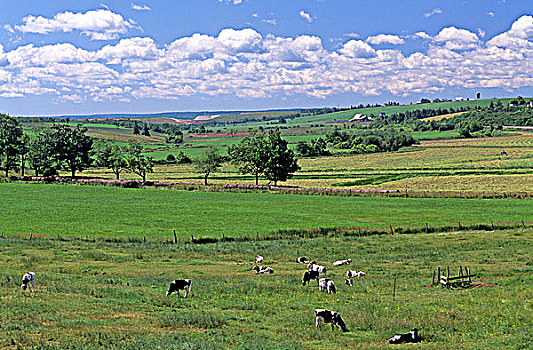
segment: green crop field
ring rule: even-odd
[[[417,326],[424,341],[414,346],[393,346],[400,349],[530,349],[533,341],[533,271],[531,257],[532,229],[489,232],[462,232],[451,234],[394,235],[328,239],[282,240],[271,242],[229,242],[214,244],[113,243],[47,239],[0,238],[0,348],[70,349],[389,349],[388,339],[395,333],[406,333]],[[313,281],[308,287],[300,285],[305,266],[294,261],[302,254],[328,267],[328,277],[337,285],[337,295],[320,292]],[[455,275],[461,266],[466,266],[475,274],[473,288],[449,290],[432,285],[432,271],[448,266]],[[350,332],[332,331],[328,324],[316,331],[314,312],[317,307],[339,311]],[[179,278],[191,278],[192,290],[187,299],[164,295],[171,280]],[[23,293],[20,288],[21,276],[28,271],[36,272],[36,293]],[[251,270],[257,253],[265,257],[264,265],[274,268],[273,275],[257,275]],[[363,270],[368,275],[354,280],[353,288],[343,284],[347,269]],[[351,258],[355,261],[350,266],[332,267],[333,260]]]
[[[267,236],[280,229],[314,229],[322,227],[349,227],[378,228],[399,227],[422,228],[427,222],[431,226],[485,224],[503,222],[533,221],[530,201],[506,199],[497,200],[440,198],[407,198],[341,197],[290,195],[259,193],[223,193],[130,189],[86,186],[6,184],[0,184],[0,195],[3,199],[0,215],[2,219],[0,230],[9,235],[31,234],[52,237],[91,237],[170,238],[175,228],[179,237],[213,238],[250,236]]]

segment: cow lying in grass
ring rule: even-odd
[[[347,265],[351,263],[353,261],[350,259],[346,259],[348,260],[343,260],[335,261],[333,264],[333,266],[338,266]]]
[[[251,269],[254,270],[258,273],[256,274],[270,274],[274,273],[274,270],[272,268],[263,266],[255,266]]]
[[[181,280],[174,280],[170,285],[169,289],[166,294],[168,296],[174,292],[178,293],[177,294],[179,298],[180,296],[179,290],[185,290],[185,297],[186,299],[191,289],[191,283],[192,283],[190,279],[183,279]]]
[[[333,281],[325,278],[321,278],[319,281],[319,290],[322,291],[326,290],[328,294],[334,294],[336,293],[336,289]]]
[[[347,332],[349,331],[346,326],[339,313],[338,312],[325,309],[315,309],[316,323],[316,327],[318,331],[320,327],[322,322],[327,323],[332,323],[332,330],[340,326],[343,332]]]
[[[361,277],[366,276],[366,273],[359,271],[358,271],[351,270],[347,271],[346,275],[348,278]]]
[[[303,276],[302,281],[302,285],[304,285],[308,284],[311,280],[315,279],[317,282],[317,286],[318,284],[319,276],[319,272],[317,271],[306,271]]]
[[[256,263],[260,263],[264,262],[264,257],[260,255],[256,255]]]
[[[351,279],[345,279],[345,283],[349,286],[351,287],[352,285],[353,287],[353,283]]]
[[[410,332],[405,334],[396,334],[388,340],[390,344],[413,343],[417,343],[421,341],[422,339],[418,334],[418,330],[419,329],[415,328]]]
[[[23,291],[27,291],[29,285],[30,288],[30,291],[33,292],[36,290],[34,289],[35,283],[35,273],[33,272],[29,272],[25,274],[24,274],[22,278],[22,283],[21,288]]]
[[[327,277],[327,271],[326,267],[319,265],[316,264],[316,262],[312,261],[307,266],[308,269],[312,271],[318,271],[320,275],[321,274],[324,274],[324,277],[328,278]]]
[[[308,263],[308,258],[304,256],[302,257],[298,257],[297,260],[298,263]]]

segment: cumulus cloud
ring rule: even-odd
[[[510,30],[501,34],[496,36],[486,43],[489,46],[498,46],[502,47],[523,48],[532,48],[533,46],[532,39],[533,41],[533,16],[525,15],[516,20],[512,25]]]
[[[307,21],[309,23],[310,23],[314,20],[313,19],[310,14],[302,10],[299,13],[300,17],[301,17]]]
[[[87,101],[124,101],[149,98],[171,100],[192,96],[209,99],[224,96],[234,96],[245,99],[289,98],[293,96],[304,96],[320,99],[337,94],[351,93],[377,96],[383,94],[406,96],[416,93],[432,94],[451,88],[502,88],[510,90],[533,86],[533,76],[527,68],[533,66],[533,17],[523,16],[513,23],[509,30],[496,36],[485,43],[476,34],[464,29],[452,27],[444,28],[434,37],[424,32],[413,33],[409,38],[423,38],[425,49],[406,55],[399,49],[378,49],[371,46],[383,43],[401,43],[395,35],[369,37],[365,41],[347,37],[337,50],[326,49],[318,36],[304,35],[293,37],[281,37],[270,34],[262,35],[250,28],[240,29],[225,28],[217,35],[195,34],[180,38],[167,45],[159,45],[150,37],[127,38],[95,50],[82,49],[67,43],[40,46],[24,45],[7,51],[0,45],[0,97],[11,97],[48,94],[59,103],[81,103]]]
[[[371,46],[364,42],[360,40],[351,40],[346,43],[343,46],[339,51],[342,54],[348,57],[353,58],[371,58],[376,56],[376,52]]]
[[[26,33],[48,34],[54,32],[67,32],[78,31],[87,36],[92,40],[110,40],[118,38],[120,34],[126,33],[129,29],[134,27],[135,23],[131,20],[125,20],[122,16],[107,9],[102,9],[98,10],[94,10],[83,13],[64,12],[58,13],[51,18],[48,18],[40,16],[36,17],[31,15],[23,18],[24,25],[15,25],[15,30]]]
[[[397,45],[401,45],[405,43],[404,40],[399,37],[399,36],[387,34],[380,34],[375,36],[371,36],[366,39],[366,42],[372,44],[376,45],[385,44]]]
[[[133,10],[142,11],[149,11],[152,9],[149,6],[145,5],[140,5],[132,3],[130,6]]]
[[[448,27],[443,29],[434,37],[434,41],[438,43],[443,43],[446,48],[450,50],[468,50],[476,48],[480,45],[479,37],[474,33],[464,29],[459,29],[455,27]]]

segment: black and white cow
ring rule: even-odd
[[[319,265],[317,265],[315,261],[311,261],[307,266],[308,269],[312,271],[317,271],[321,274],[325,274],[324,275],[327,279],[327,271],[326,267]]]
[[[274,271],[271,267],[259,266],[255,266],[251,269],[254,270],[258,273],[256,274],[270,274],[274,273]]]
[[[190,279],[182,279],[180,280],[174,280],[172,283],[171,281],[169,289],[166,293],[167,296],[175,292],[180,298],[179,290],[185,290],[185,297],[186,299],[192,287],[191,285],[192,283]]]
[[[419,329],[415,328],[410,332],[405,334],[396,334],[388,340],[390,344],[413,343],[417,343],[421,341],[422,339],[418,334],[418,330]]]
[[[303,276],[302,281],[302,285],[304,285],[308,284],[311,280],[315,279],[317,282],[317,286],[318,284],[319,276],[319,272],[317,271],[306,271]]]
[[[256,255],[256,263],[260,263],[264,262],[264,257],[260,255]]]
[[[316,323],[316,327],[318,331],[320,327],[322,322],[327,323],[332,323],[332,330],[334,330],[334,327],[338,327],[340,326],[343,332],[350,332],[346,327],[346,325],[338,312],[325,309],[315,309]]]
[[[349,286],[351,287],[352,285],[353,287],[353,283],[351,279],[345,279],[345,283]]]
[[[319,290],[322,291],[326,290],[328,294],[334,294],[336,293],[336,289],[333,281],[325,278],[321,278],[319,281]]]
[[[298,263],[308,263],[308,258],[304,256],[302,257],[298,257],[297,260]]]
[[[345,259],[347,260],[343,260],[335,261],[333,264],[333,266],[338,266],[347,265],[351,263],[353,261],[350,259]]]
[[[22,283],[21,288],[23,291],[27,291],[29,285],[30,288],[30,291],[33,292],[35,291],[35,273],[33,272],[29,272],[25,274],[24,274],[22,278]]]
[[[346,274],[346,276],[349,278],[360,277],[367,276],[365,275],[367,274],[362,271],[348,270]]]

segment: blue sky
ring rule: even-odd
[[[484,97],[533,96],[533,8],[530,1],[518,0],[379,1],[351,0],[157,0],[104,1],[78,0],[49,1],[6,0],[0,13],[0,112],[16,115],[39,115],[113,113],[144,113],[170,111],[238,110],[352,105],[393,101],[403,102],[418,101],[421,97],[440,98],[473,97],[478,90]]]

